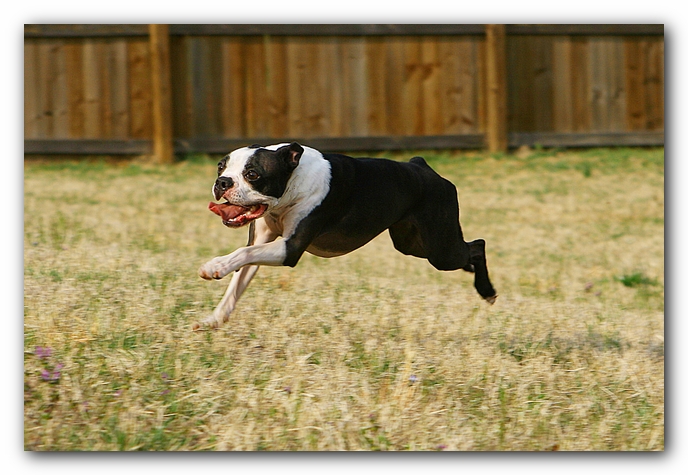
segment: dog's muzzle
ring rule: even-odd
[[[242,205],[230,203],[225,194],[234,187],[234,182],[232,178],[223,176],[218,177],[213,187],[213,193],[216,200],[224,199],[228,201],[221,203],[210,202],[208,206],[209,210],[221,217],[223,224],[229,227],[240,227],[255,219],[260,218],[267,209],[268,205],[262,203],[246,204]]]

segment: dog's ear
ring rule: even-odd
[[[301,157],[304,151],[303,147],[299,143],[294,142],[289,145],[283,147],[279,149],[279,153],[283,158],[288,166],[293,170],[298,166]]]

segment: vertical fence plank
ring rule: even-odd
[[[653,38],[648,38],[648,53],[646,72],[646,80],[645,85],[647,92],[647,119],[646,128],[649,130],[663,130],[664,126],[664,42]]]
[[[533,107],[533,130],[541,132],[549,132],[553,131],[553,109],[552,66],[552,53],[553,46],[552,44],[553,36],[538,36],[533,39],[533,46],[534,54],[532,67],[532,88],[534,92],[532,105]]]
[[[599,66],[590,69],[590,91],[591,95],[590,99],[591,115],[592,117],[591,126],[593,130],[604,130],[608,127],[609,121],[609,103],[608,90],[606,82],[608,78],[608,66],[609,57],[605,42],[603,38],[591,38],[589,45],[590,49],[590,60],[591,64]]]
[[[587,38],[573,38],[571,52],[571,87],[573,103],[572,112],[573,132],[586,132],[590,130],[591,115],[590,100],[589,75],[589,63],[588,42]]]
[[[555,38],[553,46],[553,126],[555,131],[562,132],[571,132],[573,129],[573,102],[570,78],[572,74],[571,65],[571,40],[569,36],[564,36]]]
[[[39,137],[37,125],[38,115],[38,95],[36,86],[38,81],[37,58],[38,56],[36,43],[32,41],[25,41],[24,46],[24,137],[34,139]]]
[[[476,102],[477,124],[477,130],[485,134],[487,129],[487,95],[486,52],[486,41],[482,39],[476,42],[475,47],[475,63],[476,77],[474,80],[476,87]],[[508,118],[508,108],[507,110],[507,120]],[[484,143],[487,143],[486,138]]]
[[[340,43],[336,37],[323,37],[321,51],[324,61],[324,67],[327,72],[325,80],[327,81],[326,113],[326,130],[324,131],[325,137],[336,137],[341,135],[343,111],[343,106],[341,90],[342,88],[342,51]]]
[[[152,120],[151,95],[150,50],[148,40],[132,40],[127,45],[127,59],[129,75],[129,91],[130,125],[129,136],[132,138],[151,138],[152,134],[151,126]]]
[[[80,138],[84,136],[85,124],[84,102],[83,59],[83,46],[81,41],[75,40],[70,40],[65,46],[67,77],[68,108],[69,112],[68,120],[69,124],[69,138]]]
[[[385,88],[387,92],[389,100],[386,101],[385,108],[385,113],[387,117],[387,129],[389,134],[396,135],[404,135],[403,125],[407,119],[405,114],[403,101],[401,100],[403,92],[404,76],[404,62],[403,39],[398,37],[388,38],[386,43],[385,66]]]
[[[170,38],[170,61],[172,105],[173,109],[172,116],[173,135],[181,140],[191,137],[190,118],[189,89],[188,44],[188,37],[184,36]]]
[[[328,113],[327,109],[328,93],[328,89],[327,78],[329,74],[327,70],[327,63],[323,54],[322,45],[322,39],[318,37],[310,37],[303,44],[306,63],[306,68],[308,79],[301,83],[301,96],[306,106],[305,114],[306,120],[306,137],[310,137],[325,136],[328,124]]]
[[[38,56],[37,61],[39,82],[38,83],[38,111],[39,111],[37,124],[39,137],[44,138],[52,138],[53,128],[53,106],[51,91],[53,80],[53,73],[50,60],[52,44],[49,42],[41,42],[38,46]]]
[[[439,37],[436,39],[437,51],[437,61],[439,69],[439,76],[437,80],[437,91],[438,111],[437,124],[441,134],[447,134],[451,133],[452,125],[456,126],[459,121],[459,104],[456,100],[456,92],[457,84],[460,79],[460,75],[456,58],[457,41],[452,42],[451,37]]]
[[[386,90],[385,71],[385,46],[383,40],[375,37],[371,37],[366,40],[367,72],[366,78],[368,94],[367,102],[369,107],[368,117],[369,129],[371,135],[383,135],[386,133],[387,125],[386,103],[388,99]]]
[[[208,44],[205,37],[199,36],[190,39],[189,58],[191,96],[190,94],[192,121],[192,133],[194,137],[208,137],[207,133],[209,118],[209,114],[207,97],[209,90],[210,81],[209,74],[209,68],[210,62],[209,57]]]
[[[246,119],[247,133],[249,137],[263,137],[268,135],[268,121],[265,100],[267,95],[265,78],[266,74],[265,63],[265,49],[262,37],[252,37],[245,42],[246,56],[248,60],[245,64],[246,70]]]
[[[492,152],[502,152],[507,150],[507,141],[506,66],[506,41],[504,25],[486,25],[486,60],[487,100],[487,122],[486,139],[488,150]]]
[[[644,81],[645,59],[644,48],[646,43],[640,38],[626,38],[625,54],[626,58],[626,78],[627,100],[627,126],[628,130],[643,130],[646,120],[646,98],[643,85]]]
[[[222,55],[221,48],[221,38],[214,36],[209,36],[204,39],[208,43],[207,50],[208,63],[206,71],[207,77],[207,90],[204,98],[206,102],[207,119],[205,132],[208,136],[215,137],[222,136],[221,104],[222,72],[222,66],[221,59]]]
[[[170,60],[169,27],[163,24],[150,24],[149,28],[151,79],[153,131],[153,152],[158,163],[171,163],[174,158],[171,115],[172,111],[171,100]]]
[[[343,134],[351,136],[363,136],[368,135],[369,130],[366,118],[368,113],[368,104],[366,100],[368,93],[365,78],[366,63],[365,46],[365,41],[363,37],[344,38],[342,46],[343,57],[342,68],[343,79],[342,100],[346,107],[345,120],[342,125]]]
[[[224,38],[222,49],[222,78],[222,120],[225,136],[233,138],[246,137],[245,106],[245,84],[243,72],[245,67],[245,57],[242,38],[238,37]]]
[[[458,86],[460,90],[458,105],[458,127],[456,133],[474,133],[478,132],[479,124],[479,116],[478,105],[481,99],[484,95],[479,91],[480,75],[479,66],[482,62],[478,54],[478,43],[483,44],[475,38],[465,39],[454,38],[452,42],[458,50]]]
[[[286,42],[284,37],[269,37],[266,42],[266,51],[267,83],[266,87],[267,97],[267,102],[266,106],[268,114],[269,135],[273,137],[285,137],[289,136],[287,113],[289,105],[287,87],[287,57]]]
[[[507,68],[510,73],[507,79],[507,88],[509,92],[507,96],[508,130],[518,132],[531,131],[532,125],[532,70],[529,66],[532,64],[532,49],[530,45],[531,38],[518,35],[509,38],[507,49]]]
[[[421,94],[423,106],[421,112],[423,119],[423,135],[441,135],[442,131],[441,120],[442,110],[439,92],[440,74],[442,65],[438,57],[437,37],[426,37],[421,40],[421,65],[422,71],[421,88],[422,86]]]
[[[100,95],[99,121],[101,125],[99,137],[104,139],[112,137],[113,131],[112,126],[113,122],[112,103],[111,99],[113,86],[112,76],[110,75],[109,66],[110,46],[108,41],[102,40],[96,41],[96,58],[97,70],[100,77],[99,81],[100,89],[99,93]]]
[[[308,79],[304,77],[307,73],[305,60],[303,56],[303,40],[299,39],[290,41],[287,47],[287,67],[288,101],[289,105],[287,117],[291,136],[303,136],[306,129],[305,124],[305,110],[302,92],[301,84]]]
[[[620,132],[624,130],[626,112],[625,87],[623,73],[625,60],[622,40],[615,38],[609,38],[606,45],[608,56],[608,61],[607,65],[608,77],[607,82],[610,114],[607,130],[615,132]]]
[[[121,139],[127,138],[129,126],[128,89],[126,62],[126,40],[118,39],[110,44],[110,50],[107,70],[111,83],[111,98],[112,136]]]
[[[404,85],[402,99],[404,106],[405,125],[404,130],[405,135],[422,135],[423,131],[423,126],[421,85],[422,75],[420,40],[416,37],[406,37],[404,44]]]
[[[51,51],[51,66],[53,79],[50,93],[52,97],[53,107],[53,137],[64,139],[69,137],[68,106],[67,81],[66,64],[64,45],[64,40],[56,40]]]
[[[99,70],[99,61],[96,40],[88,39],[83,46],[83,69],[84,105],[84,134],[86,138],[94,139],[101,138],[101,89],[100,82],[102,77]]]

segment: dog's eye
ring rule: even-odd
[[[261,177],[260,176],[255,170],[250,170],[245,173],[245,178],[249,181],[254,181]]]
[[[218,176],[223,172],[226,167],[226,159],[222,159],[218,164],[217,168]]]

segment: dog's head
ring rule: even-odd
[[[209,209],[221,217],[224,225],[231,227],[240,227],[261,216],[272,206],[276,204],[285,192],[288,182],[304,151],[298,143],[293,143],[262,147],[255,145],[235,150],[218,162],[218,177],[213,186],[212,192],[216,201],[225,200],[220,203],[210,202]]]

